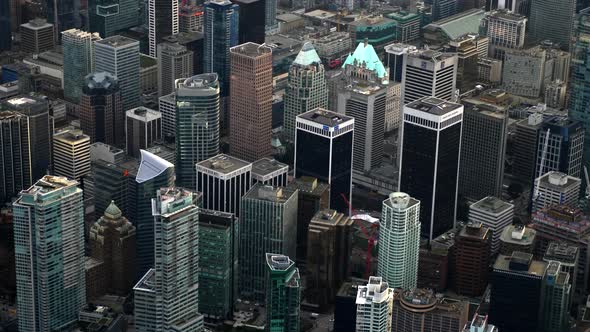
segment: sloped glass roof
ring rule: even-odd
[[[306,42],[303,46],[301,50],[294,61],[293,64],[297,64],[302,66],[306,66],[315,63],[321,63],[321,61],[311,42]]]

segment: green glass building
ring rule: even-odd
[[[88,5],[88,12],[90,31],[98,32],[103,39],[114,35],[119,31],[128,29],[138,25],[139,21],[139,8],[137,0],[89,0]]]
[[[562,272],[560,263],[556,261],[550,261],[547,266],[545,273],[542,289],[542,309],[540,317],[541,319],[541,331],[546,332],[557,332],[569,330],[569,309],[572,285],[569,280],[570,276],[568,272]]]
[[[266,331],[271,332],[299,332],[301,290],[300,277],[299,271],[296,267],[294,262],[287,256],[278,254],[266,253],[267,277],[266,306],[267,314]]]

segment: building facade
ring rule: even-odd
[[[380,277],[370,277],[366,286],[359,286],[356,299],[356,304],[357,308],[356,315],[356,332],[387,332],[392,331],[392,323],[391,318],[393,310],[393,306],[394,290]]]
[[[91,73],[85,78],[85,82],[80,99],[80,126],[83,132],[89,136],[92,143],[96,142],[100,142],[112,145],[121,145],[124,141],[124,114],[120,91],[117,78],[111,74],[104,72]]]
[[[0,203],[9,202],[12,198],[17,196],[20,191],[29,187],[33,182],[30,166],[31,162],[30,155],[26,152],[30,149],[29,132],[30,128],[26,117],[18,112],[8,111],[0,111],[0,156],[2,156],[0,169],[1,173],[0,178]]]
[[[536,0],[531,2],[530,8],[529,39],[539,42],[549,40],[560,45],[562,49],[569,50],[574,26],[574,22],[576,10],[576,0],[561,1],[551,0]],[[551,26],[551,29],[547,29],[547,26]]]
[[[88,0],[88,17],[89,31],[98,32],[102,38],[107,38],[116,34],[117,32],[131,28],[139,25],[138,9],[138,5],[137,1],[131,0]]]
[[[480,223],[469,222],[458,234],[455,239],[454,256],[455,265],[453,270],[454,274],[454,290],[459,294],[469,296],[480,296],[485,290],[488,284],[488,274],[491,252],[492,231],[488,227],[484,226]]]
[[[495,255],[500,250],[500,238],[504,229],[513,223],[514,213],[514,205],[493,196],[488,196],[476,202],[469,207],[469,222],[480,223],[489,228],[492,233],[491,240],[491,255]]]
[[[178,79],[191,77],[193,73],[193,52],[186,49],[186,47],[176,43],[164,42],[158,45],[157,55],[158,63],[158,95],[163,96],[167,95],[175,91],[175,81]]]
[[[64,97],[73,102],[78,102],[84,85],[84,81],[86,76],[94,71],[95,67],[94,42],[101,40],[99,33],[91,33],[76,29],[72,29],[62,32],[62,41],[64,58],[63,62],[64,78]]]
[[[267,311],[266,326],[266,331],[273,332],[296,332],[300,331],[300,314],[301,292],[301,284],[299,270],[295,267],[295,263],[287,256],[279,254],[265,253],[267,270],[266,291],[266,307]]]
[[[140,107],[126,111],[125,126],[126,148],[127,154],[137,158],[141,155],[140,150],[150,148],[155,141],[162,139],[161,127],[162,129],[161,113],[144,107]]]
[[[30,21],[20,26],[21,38],[21,50],[30,54],[38,54],[45,51],[52,50],[54,46],[54,26],[43,19],[38,18]]]
[[[551,118],[544,121],[540,130],[538,140],[537,147],[536,178],[551,171],[558,171],[577,178],[582,178],[582,162],[584,146],[584,130],[582,122],[568,119]],[[547,150],[543,147],[547,141]],[[543,165],[540,164],[543,159]]]
[[[510,49],[520,49],[524,47],[527,18],[521,15],[513,13],[505,9],[501,9],[488,12],[481,22],[481,32],[489,38],[489,57],[504,61],[505,52]]]
[[[162,41],[164,37],[177,34],[179,33],[179,2],[172,0],[147,0],[148,10],[148,27],[149,49],[149,55],[153,57],[157,57],[157,45]]]
[[[59,176],[65,177],[83,183],[83,179],[90,174],[90,138],[80,130],[72,129],[74,130],[66,130],[58,133],[54,133],[52,142],[53,148],[52,154],[53,160],[53,174]]]
[[[457,66],[458,59],[456,54],[448,53],[443,53],[431,50],[421,50],[414,52],[410,52],[404,55],[404,66],[402,76],[402,99],[404,105],[424,97],[431,96],[448,101],[453,100],[456,88]]]

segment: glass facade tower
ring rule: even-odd
[[[269,253],[266,253],[267,277],[266,306],[267,312],[266,331],[273,332],[296,332],[300,331],[300,318],[301,284],[299,271],[295,264],[288,256]]]
[[[119,31],[127,29],[138,25],[138,0],[89,0],[88,7],[88,11],[90,31],[98,32],[103,39],[114,35]]]
[[[101,40],[99,33],[90,33],[80,30],[72,29],[62,32],[63,55],[64,87],[64,97],[69,100],[77,103],[82,93],[82,89],[84,85],[84,80],[87,75],[94,71],[94,41]]]

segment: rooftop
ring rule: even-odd
[[[509,210],[514,209],[514,205],[504,201],[496,197],[492,196],[488,196],[475,203],[470,206],[470,210],[472,209],[482,211],[489,212],[493,214],[499,214],[505,211]]]
[[[27,23],[21,24],[21,28],[22,27],[30,29],[39,29],[53,27],[53,25],[48,23],[46,19],[38,18],[34,18],[36,19],[31,20]]]
[[[377,77],[382,78],[387,76],[387,71],[384,66],[372,45],[365,43],[359,43],[359,44],[353,53],[349,55],[342,66],[343,69],[348,65],[352,65],[366,68],[367,69],[376,73]]]
[[[139,42],[140,41],[120,35],[115,35],[95,42],[96,44],[109,46],[114,48],[123,47],[134,45],[135,45],[139,46]]]
[[[321,61],[311,42],[306,42],[301,49],[293,63],[295,65],[304,66],[308,66],[312,64],[321,64]]]
[[[289,13],[285,13],[285,14],[276,15],[276,20],[284,22],[292,22],[300,20],[304,20],[303,19],[301,16]]]
[[[280,171],[288,172],[289,166],[278,161],[274,159],[268,158],[262,158],[252,163],[252,172],[253,176],[256,175],[263,176],[271,174],[275,172]]]
[[[245,168],[251,169],[251,163],[242,160],[232,156],[223,154],[219,154],[215,156],[206,160],[202,161],[197,164],[197,168],[201,168],[211,170],[217,173],[226,174],[233,172],[240,169]]]
[[[249,42],[230,48],[230,53],[244,55],[250,57],[257,57],[264,54],[272,53],[272,49],[266,45],[262,45],[251,42]]]
[[[509,225],[503,229],[502,233],[500,238],[502,242],[521,245],[526,246],[531,245],[534,243],[536,232],[534,229],[527,227],[523,225]]]
[[[299,115],[296,117],[317,123],[326,126],[331,127],[335,127],[340,125],[353,119],[353,118],[334,112],[320,108],[316,109]]]
[[[324,209],[317,212],[313,217],[310,224],[309,229],[311,230],[314,225],[328,225],[332,226],[340,224],[343,225],[348,224],[352,224],[352,220],[348,217],[343,214],[331,209]]]
[[[494,270],[509,271],[513,273],[525,274],[532,275],[539,277],[543,277],[547,265],[545,262],[533,260],[531,254],[522,253],[522,252],[515,251],[511,256],[499,255],[495,262],[493,266]]]
[[[152,179],[163,173],[166,169],[175,167],[173,164],[158,156],[147,151],[142,149],[140,150],[141,154],[141,160],[138,172],[137,171],[136,182],[138,183],[142,183]]]
[[[272,271],[285,271],[295,264],[288,256],[279,254],[266,253],[266,258],[267,264]]]
[[[424,97],[420,99],[406,105],[407,108],[409,108],[439,116],[442,116],[463,107],[461,104],[454,103],[446,101],[445,100],[433,97]]]
[[[126,111],[126,116],[132,118],[145,122],[153,121],[159,118],[161,118],[161,113],[157,111],[142,106]]]
[[[324,192],[329,190],[329,185],[326,183],[320,181],[316,178],[307,176],[302,176],[302,177],[294,179],[288,184],[288,188],[299,189],[301,192],[310,193],[318,196],[323,194]]]
[[[21,194],[35,195],[38,194],[46,194],[51,192],[69,187],[77,186],[78,182],[74,180],[70,180],[65,177],[57,176],[45,175],[29,188],[22,191],[21,190]]]
[[[280,187],[276,187],[269,185],[265,185],[259,182],[254,185],[243,197],[244,199],[248,199],[269,201],[277,203],[283,203],[287,202],[290,198],[296,194],[296,190],[290,188]]]
[[[67,142],[69,144],[73,144],[78,143],[84,141],[90,141],[90,137],[84,134],[81,130],[77,129],[70,129],[54,134],[53,138],[56,140]]]
[[[579,247],[563,242],[552,241],[549,245],[543,258],[545,261],[554,260],[559,261],[563,263],[577,263],[578,256],[580,251]]]
[[[168,216],[179,213],[179,212],[191,207],[195,207],[195,203],[201,194],[179,187],[168,187],[164,188],[160,188],[157,192],[156,205],[152,203],[153,215],[160,214],[164,216]]]
[[[399,192],[395,192],[390,194],[388,198],[384,200],[383,204],[393,209],[398,210],[405,210],[421,203],[406,193]]]
[[[474,239],[483,240],[487,238],[490,233],[489,228],[484,226],[480,223],[472,222],[468,222],[461,230],[459,233],[459,237],[466,237]]]
[[[497,10],[491,11],[486,13],[487,16],[492,16],[492,17],[504,20],[519,22],[519,23],[524,22],[528,19],[524,16],[517,14],[505,9],[499,9]]]
[[[95,72],[90,74],[85,77],[85,83],[88,88],[93,89],[118,89],[118,81],[115,75],[105,72]]]
[[[157,66],[157,59],[148,55],[140,53],[140,67],[142,68],[146,68],[150,67]]]
[[[561,172],[551,171],[539,177],[539,187],[548,189],[556,191],[564,191],[568,190],[572,188],[579,187],[581,183],[581,179],[566,174]]]
[[[485,16],[485,11],[481,9],[471,9],[434,22],[424,27],[424,29],[441,29],[451,40],[456,39],[468,33],[478,33],[481,21]]]
[[[218,75],[215,73],[206,73],[197,75],[184,79],[180,79],[176,80],[176,85],[178,89],[179,95],[183,95],[182,90],[210,90],[215,91],[219,88]]]

